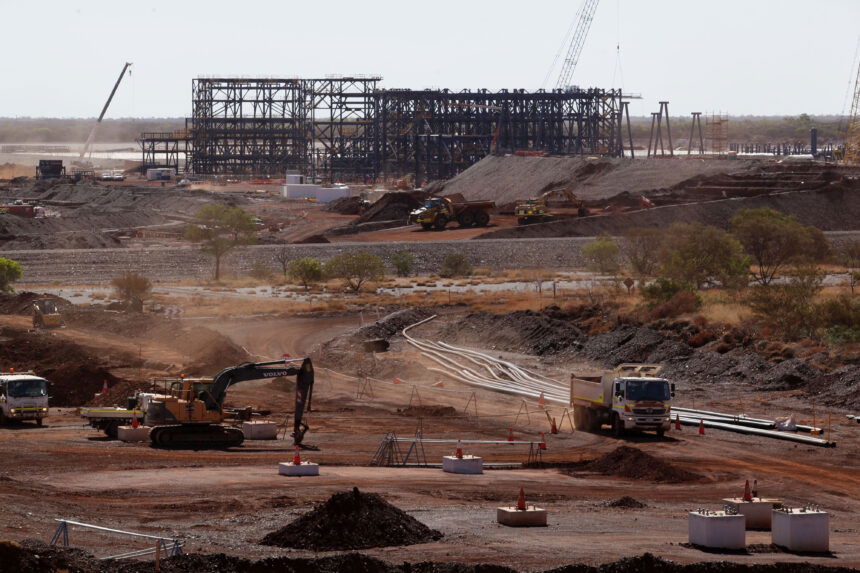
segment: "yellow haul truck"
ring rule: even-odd
[[[424,230],[436,229],[443,231],[449,222],[456,220],[461,227],[479,226],[480,227],[487,226],[490,220],[489,211],[495,208],[495,203],[491,201],[476,201],[454,202],[449,198],[444,197],[440,198],[430,198],[426,199],[423,206],[410,212],[410,222],[420,223]]]

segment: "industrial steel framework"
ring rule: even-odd
[[[179,131],[175,132],[143,132],[138,140],[143,154],[142,166],[144,170],[157,167],[172,167],[179,173],[187,170],[187,160],[189,148],[189,135],[187,131]]]
[[[186,122],[189,171],[201,175],[283,176],[289,170],[326,180],[363,181],[414,174],[417,183],[451,177],[492,153],[536,153],[623,156],[622,129],[623,96],[619,90],[560,90],[529,92],[524,90],[472,91],[376,89],[379,77],[342,77],[317,79],[280,79],[198,78],[192,82],[193,114]],[[172,154],[182,144],[162,134],[144,134],[141,140],[145,165],[178,164]]]

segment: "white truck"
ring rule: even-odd
[[[574,423],[577,430],[596,431],[604,424],[610,424],[614,436],[619,437],[627,430],[653,430],[661,437],[670,426],[670,402],[675,392],[674,384],[658,376],[661,366],[656,364],[644,364],[624,363],[598,377],[579,377],[571,375],[570,403],[574,411]]]
[[[43,420],[48,416],[49,399],[48,392],[49,382],[45,379],[35,375],[32,371],[26,372],[0,372],[0,425],[13,421],[34,420],[38,426],[43,426]]]

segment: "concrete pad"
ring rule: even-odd
[[[279,474],[289,476],[319,476],[319,465],[311,462],[302,462],[299,466],[291,462],[281,462],[279,465]]]
[[[459,474],[483,474],[483,461],[482,457],[468,455],[464,455],[461,459],[454,456],[443,456],[443,472]]]
[[[782,502],[780,500],[756,498],[749,502],[745,502],[742,498],[728,498],[722,500],[726,506],[731,508],[738,513],[746,516],[746,530],[754,529],[767,530],[771,530],[771,518],[774,504]]]
[[[746,545],[745,538],[746,527],[744,515],[730,515],[723,511],[709,511],[705,512],[689,512],[688,517],[688,537],[691,544],[708,548],[737,550],[744,549]]]
[[[822,511],[813,511],[797,508],[788,510],[773,510],[772,515],[772,543],[790,551],[805,552],[829,552],[829,514]]]
[[[515,507],[501,507],[497,508],[497,520],[500,524],[514,527],[547,526],[547,510],[533,506],[528,506],[526,510],[519,510]]]
[[[129,442],[142,442],[149,441],[149,433],[151,428],[148,426],[139,425],[136,429],[131,426],[120,426],[117,431],[117,437],[120,441]]]
[[[259,440],[269,440],[277,438],[278,428],[277,423],[264,421],[253,421],[251,422],[243,422],[242,429],[244,435],[246,439]]]

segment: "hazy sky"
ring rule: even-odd
[[[133,61],[132,76],[125,79],[106,117],[176,117],[191,114],[191,78],[210,75],[280,77],[373,74],[383,75],[383,86],[394,88],[540,88],[582,0],[436,0],[432,2],[381,0],[271,1],[179,0],[0,0],[0,117],[96,117],[125,61]],[[860,28],[860,0],[601,0],[573,82],[579,86],[621,87],[644,98],[631,104],[631,114],[644,115],[657,110],[657,100],[668,99],[672,116],[688,115],[690,111],[722,111],[734,115],[839,114],[843,109]]]

